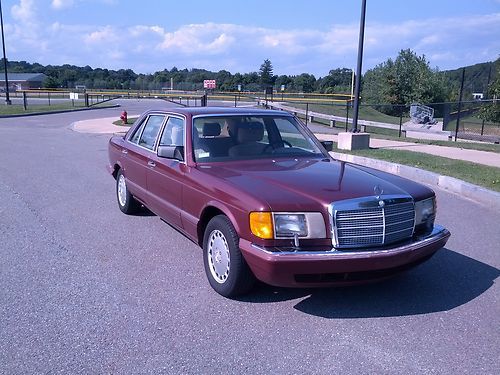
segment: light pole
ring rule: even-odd
[[[366,4],[366,0],[362,0],[361,18],[360,23],[359,41],[358,50],[357,67],[355,79],[356,84],[355,85],[354,108],[353,121],[352,125],[351,132],[356,133],[359,131],[357,125],[358,121],[359,105],[359,101],[361,78],[363,48],[364,36],[365,22]]]
[[[9,94],[9,87],[7,69],[7,62],[5,48],[4,28],[3,25],[3,14],[2,9],[1,0],[0,1],[0,22],[2,39],[3,55],[4,64],[6,92],[6,99],[5,101],[6,105],[11,105],[11,102]]]

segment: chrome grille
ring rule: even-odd
[[[411,237],[414,231],[415,219],[414,203],[411,197],[405,196],[383,196],[379,199],[372,197],[335,202],[330,205],[330,216],[332,227],[333,246],[337,248],[346,248],[369,247],[385,245],[400,241]]]

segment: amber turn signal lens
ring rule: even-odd
[[[270,212],[250,212],[250,228],[252,233],[256,236],[263,239],[272,239],[274,235],[273,233],[273,229],[272,216]]]

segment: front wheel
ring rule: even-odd
[[[131,195],[127,187],[126,180],[124,175],[120,169],[117,174],[116,183],[116,191],[118,204],[121,211],[126,214],[132,214],[138,211],[140,207],[140,205],[136,199]]]
[[[204,238],[203,245],[204,261],[205,271],[210,284],[215,291],[226,297],[233,297],[248,292],[254,285],[255,279],[244,258],[238,246],[239,238],[230,220],[225,215],[218,215],[211,219],[206,228]]]

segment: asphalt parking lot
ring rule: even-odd
[[[186,374],[239,373],[320,374],[343,373],[421,373],[500,374],[500,310],[498,277],[500,273],[500,212],[438,189],[438,222],[451,230],[452,236],[446,247],[428,262],[405,274],[386,282],[353,288],[304,290],[283,289],[260,285],[253,294],[234,300],[224,299],[211,289],[204,275],[201,250],[158,218],[145,212],[137,216],[124,216],[117,207],[113,179],[106,172],[108,135],[76,133],[70,129],[71,122],[83,119],[116,116],[125,108],[132,115],[159,103],[151,100],[128,100],[121,108],[0,120],[0,374],[49,373],[179,373]]]

